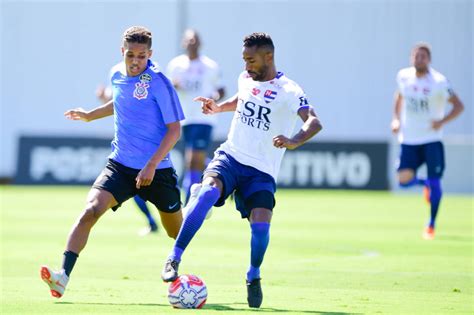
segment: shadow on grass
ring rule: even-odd
[[[473,238],[469,236],[448,235],[442,235],[440,236],[435,238],[435,240],[444,241],[451,241],[468,242],[472,242],[473,240]]]
[[[164,307],[170,307],[170,304],[166,304],[146,303],[111,303],[91,302],[54,302],[54,304],[71,305],[100,305],[109,306],[113,305],[118,306],[145,306]]]
[[[284,313],[289,314],[293,313],[304,314],[310,314],[333,315],[339,315],[358,314],[356,313],[336,312],[320,311],[316,311],[294,310],[273,308],[265,307],[257,309],[253,309],[248,307],[246,303],[230,303],[226,304],[205,304],[202,310],[209,309],[207,310],[226,311],[243,311],[252,312],[275,313]],[[55,304],[72,305],[106,305],[129,306],[133,305],[138,306],[170,307],[170,304],[141,303],[118,303],[82,302],[55,302]]]
[[[304,314],[311,314],[332,315],[341,315],[356,314],[358,313],[335,312],[321,311],[295,310],[283,309],[264,307],[257,309],[249,308],[246,303],[230,303],[228,304],[205,304],[203,309],[207,309],[221,311],[245,311],[252,312],[275,313],[282,313],[289,314],[293,313]],[[230,306],[231,305],[236,305],[236,307]]]

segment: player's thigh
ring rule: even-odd
[[[137,171],[126,167],[110,159],[105,168],[97,178],[92,186],[93,189],[97,189],[101,191],[105,191],[109,193],[113,196],[115,203],[111,207],[115,212],[121,205],[124,202],[136,194],[135,179],[138,172]]]
[[[242,218],[252,218],[252,216],[257,216],[253,219],[264,220],[256,222],[271,222],[266,220],[271,220],[271,214],[276,203],[274,195],[276,191],[276,184],[273,178],[269,175],[255,169],[251,170],[249,168],[248,173],[250,171],[252,176],[246,176],[240,180],[235,195],[235,201],[237,210],[241,213]],[[269,211],[260,210],[265,209]]]
[[[108,191],[92,187],[89,191],[86,200],[86,206],[85,210],[84,215],[90,215],[96,219],[100,217],[109,209],[117,205],[117,202],[112,194]]]
[[[181,207],[180,190],[178,186],[178,178],[174,169],[173,168],[157,169],[152,182],[149,186],[140,188],[138,191],[138,195],[143,199],[149,201],[155,205],[160,212],[173,213],[180,211]]]
[[[181,227],[183,219],[182,217],[182,213],[181,209],[179,210],[171,213],[169,212],[159,211],[160,218],[163,226],[167,232],[168,236],[175,239],[177,236]]]
[[[400,157],[400,161],[398,169],[398,176],[399,182],[404,183],[408,182],[415,177],[416,171],[424,161],[424,154],[422,150],[422,146],[416,145],[406,145],[402,144],[401,147]]]
[[[441,142],[436,142],[432,143],[429,143],[424,146],[424,151],[427,168],[428,178],[441,178],[443,174],[445,167],[445,160],[444,147]]]
[[[220,197],[215,204],[216,208],[225,204],[225,200],[233,193],[237,186],[239,165],[229,156],[223,152],[219,151],[215,153],[214,157],[204,171],[203,180],[203,185],[209,185],[218,188],[220,192]]]
[[[249,196],[244,197],[242,191],[238,190],[235,197],[236,206],[237,210],[241,213],[242,218],[248,218],[251,223],[258,222],[270,222],[272,217],[273,210],[276,204],[274,196],[274,190],[272,190],[272,187],[263,187],[253,192]]]

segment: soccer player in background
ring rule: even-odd
[[[101,216],[109,209],[117,210],[123,202],[137,194],[157,206],[164,227],[170,237],[176,238],[182,222],[180,194],[177,184],[177,177],[168,153],[180,138],[180,122],[184,117],[178,97],[170,81],[160,72],[150,60],[151,55],[152,33],[144,27],[135,26],[126,30],[123,36],[122,54],[124,58],[122,65],[112,76],[113,100],[90,111],[86,111],[81,108],[67,111],[65,115],[68,119],[88,121],[114,115],[115,133],[108,163],[93,185],[87,197],[85,208],[73,226],[68,238],[61,271],[54,271],[44,265],[41,269],[41,277],[48,285],[53,296],[58,298],[62,296],[77,258],[86,245],[91,229]]]
[[[139,235],[144,236],[149,234],[158,232],[158,226],[146,203],[146,201],[142,199],[139,195],[135,195],[133,198],[136,204],[140,210],[145,216],[148,223],[148,227],[144,228],[139,231]],[[96,91],[96,95],[99,100],[104,104],[108,103],[112,98],[112,89],[111,85],[106,86],[100,85]],[[110,69],[110,75],[109,80],[113,74],[121,67],[121,63],[120,63]]]
[[[445,76],[430,67],[431,59],[431,51],[429,46],[425,44],[418,44],[412,49],[411,58],[412,67],[403,69],[398,72],[397,79],[398,89],[395,94],[394,107],[394,115],[391,125],[392,131],[396,134],[401,145],[400,163],[398,169],[398,179],[401,186],[405,188],[417,185],[424,186],[425,197],[430,205],[430,218],[423,232],[423,239],[432,240],[435,234],[435,223],[442,195],[441,180],[445,166],[444,150],[442,142],[442,128],[445,124],[459,116],[465,107],[454,92]],[[417,170],[425,162],[427,167],[427,178],[417,177]],[[445,114],[446,103],[450,103],[452,107],[449,113]]]
[[[260,269],[269,241],[270,224],[275,203],[276,180],[285,149],[295,149],[307,141],[322,129],[320,122],[299,85],[277,70],[274,61],[274,46],[271,37],[265,33],[254,33],[244,37],[243,56],[246,70],[238,77],[238,92],[228,100],[218,104],[212,98],[198,97],[195,101],[201,101],[204,114],[211,114],[230,111],[235,112],[227,139],[216,151],[213,159],[204,172],[202,184],[196,195],[191,197],[185,209],[185,218],[177,239],[162,272],[162,279],[167,282],[174,281],[178,276],[178,269],[182,254],[202,224],[211,206],[222,206],[229,195],[235,191],[236,208],[250,224],[251,234],[251,243],[250,264],[246,277],[248,306],[255,308],[260,307],[263,298],[260,281]],[[297,133],[291,137],[298,116],[305,122]]]
[[[186,117],[182,124],[183,137],[185,146],[185,158],[186,168],[182,184],[182,188],[186,196],[186,202],[189,198],[190,188],[193,184],[200,182],[203,171],[205,167],[208,152],[212,139],[212,130],[216,122],[215,116],[204,115],[201,111],[201,107],[193,101],[195,97],[200,96],[211,98],[217,101],[223,97],[225,92],[220,80],[220,71],[217,63],[205,55],[200,54],[200,48],[201,44],[200,37],[196,30],[188,29],[183,34],[182,42],[183,48],[187,52],[172,59],[167,66],[167,75],[173,83],[177,91]]]

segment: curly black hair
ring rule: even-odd
[[[144,27],[140,26],[132,26],[125,31],[123,35],[123,43],[124,47],[125,47],[127,43],[132,43],[147,44],[149,50],[151,48],[152,44],[152,35],[151,31]]]
[[[246,36],[243,41],[245,47],[251,47],[255,46],[259,48],[263,47],[272,50],[270,51],[274,51],[274,45],[272,40],[269,34],[261,32],[256,32]]]

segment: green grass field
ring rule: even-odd
[[[181,313],[218,314],[249,314],[253,312],[273,314],[473,314],[473,197],[448,196],[443,200],[436,239],[432,241],[421,240],[421,232],[429,212],[420,194],[396,195],[384,192],[314,191],[279,191],[271,233],[271,241],[262,270],[264,301],[260,311],[247,308],[244,278],[249,260],[249,228],[229,203],[222,208],[215,209],[212,219],[206,222],[184,255],[179,272],[197,274],[206,281],[209,294],[208,301],[203,310],[174,310],[167,302],[167,287],[160,279],[161,267],[173,243],[163,233],[140,238],[136,232],[146,224],[133,202],[128,202],[116,213],[108,212],[94,228],[88,245],[79,258],[64,298],[54,300],[39,276],[40,264],[60,267],[66,237],[72,224],[81,210],[87,191],[86,187],[2,187],[1,192],[1,314],[177,314]]]

